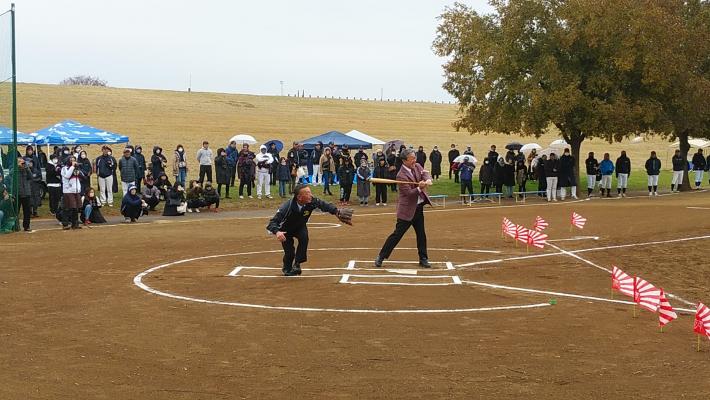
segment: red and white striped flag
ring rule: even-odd
[[[537,216],[534,224],[533,229],[537,231],[542,231],[548,227],[549,225],[542,217],[538,216]]]
[[[521,225],[517,225],[516,227],[515,238],[520,241],[527,244],[529,235],[529,230]]]
[[[707,336],[710,340],[710,309],[702,303],[698,303],[694,324],[694,332],[698,334]]]
[[[634,295],[634,279],[617,267],[612,265],[612,288],[628,296],[633,297]]]
[[[502,230],[503,234],[505,234],[511,237],[516,238],[516,228],[514,224],[511,221],[504,217],[503,220],[502,226]]]
[[[677,315],[673,308],[667,299],[664,292],[662,288],[660,290],[660,305],[658,309],[659,317],[659,323],[661,327],[665,326],[668,323],[677,318]]]
[[[533,230],[528,230],[528,237],[527,244],[535,247],[542,248],[547,244],[546,240],[549,236],[543,233]]]
[[[634,281],[634,294],[633,292],[634,301],[640,306],[656,313],[660,305],[660,290],[648,282],[641,278],[635,276]]]
[[[571,219],[571,224],[575,226],[580,229],[583,229],[584,226],[587,220],[587,219],[583,217],[575,212],[573,212]]]

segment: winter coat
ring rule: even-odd
[[[175,151],[174,154],[172,169],[173,171],[173,176],[178,176],[180,168],[188,169],[187,156],[186,158],[184,148],[182,152]]]
[[[489,163],[487,164],[484,162],[479,172],[479,180],[482,185],[491,185],[493,182],[493,169]]]
[[[217,184],[229,184],[230,178],[230,173],[227,156],[218,155],[215,159],[215,163],[216,181]]]
[[[112,156],[106,155],[102,155],[97,158],[95,162],[95,166],[98,176],[102,178],[106,178],[112,176],[117,166],[116,160]]]
[[[238,162],[237,160],[238,173],[240,181],[245,180],[253,180],[255,174],[254,153],[249,151],[242,151],[239,153]]]
[[[165,167],[167,164],[167,159],[162,152],[162,148],[158,146],[154,146],[153,150],[153,154],[151,157],[151,172],[153,176],[157,179],[158,176],[160,176],[160,173],[165,172]],[[157,154],[159,150],[160,154]]]
[[[200,166],[211,166],[213,162],[213,153],[211,149],[207,148],[201,147],[197,152],[196,158]]]
[[[441,175],[441,171],[442,155],[438,150],[434,150],[430,153],[429,158],[432,166],[431,169],[431,175]]]
[[[630,159],[626,156],[620,156],[616,161],[615,168],[617,176],[619,175],[617,174],[630,174],[631,170],[631,163]]]
[[[136,209],[140,209],[142,204],[141,198],[138,194],[134,195],[130,194],[130,190],[136,188],[135,185],[129,185],[128,191],[125,196],[123,196],[121,204],[121,213],[125,216],[127,211],[132,211]]]
[[[359,152],[356,152],[353,158],[354,162],[354,166],[355,165],[359,167],[361,164],[361,160],[364,159],[367,161],[369,159],[367,154],[363,151],[364,152],[357,151]]]
[[[145,199],[154,197],[159,199],[161,194],[159,189],[154,185],[149,185],[147,184],[142,187],[141,192],[142,197]]]
[[[687,164],[687,160],[686,160],[681,156],[677,156],[673,155],[672,160],[673,171],[684,171],[686,168]]]
[[[554,177],[558,177],[559,167],[559,160],[555,159],[549,159],[544,162],[544,169],[545,177],[548,178]]]
[[[505,164],[502,165],[497,162],[496,162],[493,168],[493,185],[497,186],[501,186],[504,185],[505,179]]]
[[[107,222],[105,218],[100,211],[100,207],[98,203],[98,199],[95,195],[92,199],[88,195],[84,197],[82,207],[82,211],[80,216],[81,222],[86,222],[84,210],[90,204],[92,208],[91,214],[89,216],[89,220],[91,223],[95,223],[99,224]]]
[[[23,168],[18,168],[18,194],[20,198],[29,197],[32,195],[31,191],[32,173],[29,168],[25,167]]]
[[[142,147],[140,146],[136,146],[135,151],[133,155],[137,162],[138,162],[139,168],[139,177],[143,178],[145,177],[146,169],[146,161],[145,157],[142,153]]]
[[[335,215],[337,211],[337,207],[332,204],[319,199],[314,196],[309,204],[304,204],[299,211],[295,198],[290,199],[281,205],[273,218],[269,222],[266,229],[274,235],[278,232],[295,233],[305,228],[313,210],[320,209],[321,211]]]
[[[503,183],[506,186],[514,186],[515,184],[515,167],[509,163],[506,163],[503,168],[504,172],[504,176]]]
[[[288,164],[278,164],[277,174],[277,180],[282,181],[290,181],[291,177],[291,175],[290,168]]]
[[[354,180],[355,170],[354,166],[350,163],[342,164],[339,168],[337,172],[339,181],[343,184],[352,184],[353,180]]]
[[[515,179],[517,185],[521,186],[527,181],[528,171],[526,163],[524,158],[516,160],[515,171]]]
[[[602,175],[603,176],[607,175],[611,175],[614,171],[615,167],[611,160],[603,159],[600,164],[599,169]]]
[[[459,150],[458,150],[454,148],[454,149],[449,150],[448,154],[448,158],[449,164],[452,164],[454,161],[460,154]]]
[[[336,171],[336,167],[335,162],[332,156],[329,158],[324,154],[323,154],[320,159],[319,163],[321,172],[329,171],[333,173],[337,172]]]
[[[373,177],[378,178],[385,179],[389,179],[391,175],[389,171],[389,166],[385,163],[384,165],[380,165],[378,164],[374,169],[373,173]],[[377,184],[377,183],[374,185],[385,185],[383,184]]]
[[[586,174],[589,175],[596,175],[598,171],[599,167],[599,165],[598,161],[594,158],[588,158],[585,160]]]
[[[137,161],[134,157],[130,156],[127,159],[124,155],[119,161],[119,170],[121,174],[121,180],[126,183],[131,182],[136,182],[138,179],[138,175],[140,168]]]
[[[173,187],[167,191],[166,198],[166,203],[164,207],[163,216],[177,216],[184,215],[184,213],[179,213],[176,208],[181,204],[185,202],[184,192],[178,191]]]
[[[415,153],[416,157],[416,162],[422,166],[423,168],[427,160],[427,158],[426,153],[422,150],[423,151],[418,151]]]
[[[270,172],[271,164],[275,161],[270,153],[267,152],[266,146],[261,145],[259,153],[255,155],[256,169],[258,171],[263,170],[261,171]]]
[[[567,187],[576,186],[575,176],[574,171],[574,166],[576,162],[575,158],[570,155],[562,155],[559,160],[558,187]]]
[[[50,162],[48,162],[46,170],[46,182],[48,186],[60,187],[62,182],[61,180],[60,169],[57,168],[57,165]]]
[[[645,166],[645,168],[648,175],[659,175],[660,173],[661,167],[661,163],[660,159],[656,158],[650,158],[646,161]],[[681,159],[682,161],[682,156]]]
[[[369,167],[361,167],[357,169],[357,193],[358,197],[370,197],[370,180],[369,182],[371,172]]]
[[[226,149],[226,154],[227,152],[226,158],[227,164],[228,166],[233,168],[237,165],[237,161],[239,156],[239,151],[236,147],[232,148],[233,147],[229,146]]]
[[[459,166],[459,176],[461,181],[472,181],[473,179],[473,175],[475,167],[472,163],[468,162],[469,163],[461,163]]]
[[[81,194],[82,192],[80,181],[80,173],[75,173],[76,168],[73,166],[64,166],[61,171],[62,181],[62,190],[64,194]]]
[[[699,153],[695,153],[697,154],[694,154],[692,160],[693,166],[693,170],[696,171],[702,171],[706,170],[706,161],[703,155]]]

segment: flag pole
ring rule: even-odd
[[[633,309],[633,318],[637,318],[637,308],[636,304],[634,304]]]

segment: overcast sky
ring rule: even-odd
[[[356,1],[316,0],[217,1],[151,0],[16,0],[18,80],[22,82],[57,83],[66,77],[81,74],[94,75],[108,81],[110,86],[123,87],[186,90],[192,73],[192,90],[275,95],[280,93],[280,81],[284,81],[284,94],[304,90],[306,94],[348,97],[380,97],[380,88],[384,88],[384,97],[426,100],[449,100],[450,96],[442,89],[442,61],[432,53],[431,44],[435,36],[438,15],[455,1],[417,0],[360,0]],[[491,10],[484,0],[467,0],[466,3],[483,12]]]

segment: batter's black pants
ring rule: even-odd
[[[284,272],[291,270],[294,261],[299,264],[303,263],[307,261],[308,235],[308,229],[304,226],[303,228],[295,232],[286,232],[286,240],[281,243],[284,251],[283,262],[283,268]],[[296,249],[294,249],[294,239],[298,239],[298,245]]]
[[[428,259],[427,250],[427,242],[425,229],[423,209],[424,205],[423,203],[418,205],[417,209],[413,218],[410,222],[402,219],[397,219],[395,230],[386,240],[379,254],[380,258],[384,259],[388,259],[392,252],[396,247],[411,225],[415,230],[419,259]]]

